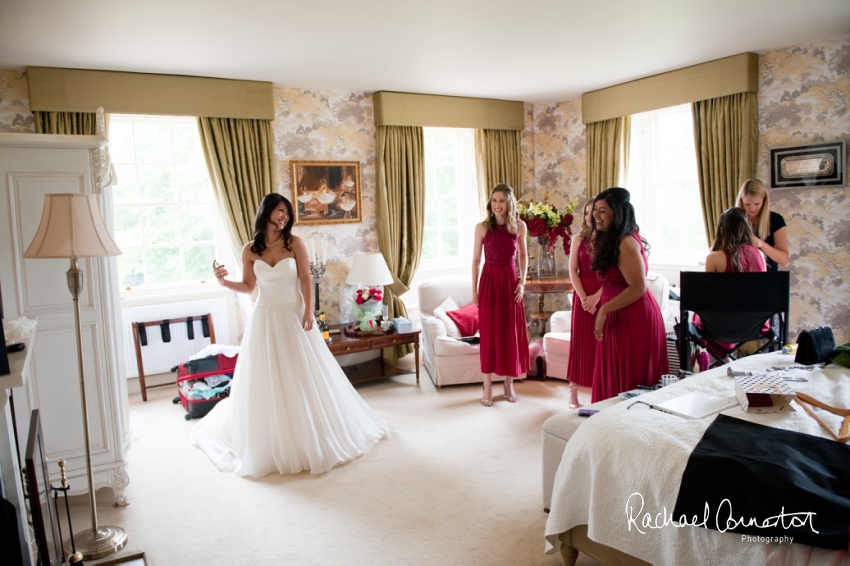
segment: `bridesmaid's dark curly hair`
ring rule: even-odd
[[[613,187],[607,189],[594,198],[594,211],[597,203],[604,200],[613,213],[613,222],[603,231],[596,229],[593,250],[593,257],[592,270],[602,272],[618,264],[620,243],[627,237],[634,233],[639,233],[639,228],[636,222],[634,209],[630,202],[630,194],[625,188]],[[644,248],[648,250],[649,246],[646,240],[639,236],[644,244]]]
[[[270,217],[273,211],[282,203],[285,205],[288,211],[288,220],[283,229],[283,245],[287,251],[291,251],[291,231],[294,221],[294,216],[292,204],[288,199],[277,193],[271,193],[264,197],[257,211],[254,224],[254,229],[253,242],[251,246],[251,251],[261,256],[267,247],[265,241],[266,227],[270,221]]]

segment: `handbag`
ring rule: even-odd
[[[834,336],[830,327],[820,327],[813,330],[803,331],[798,338],[798,347],[795,362],[804,365],[812,365],[829,361],[829,355],[835,348]]]

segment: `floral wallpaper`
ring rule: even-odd
[[[34,118],[29,109],[28,87],[25,70],[0,69],[0,132],[34,133]]]
[[[758,178],[769,183],[769,149],[843,140],[850,148],[850,35],[839,38],[827,39],[804,45],[769,52],[760,57]],[[814,188],[770,190],[771,207],[783,215],[788,226],[791,278],[791,339],[800,331],[823,325],[831,327],[839,344],[850,339],[850,185],[837,188]]]
[[[574,197],[582,206],[586,193],[586,150],[585,127],[581,119],[581,98],[551,105],[533,105],[533,155],[527,157],[524,153],[522,158],[532,160],[534,187],[524,192],[523,198],[527,200],[546,201],[561,209]],[[566,296],[557,294],[544,297],[546,310],[562,310],[567,308]],[[559,275],[568,276],[568,258],[559,242],[556,258],[559,265]],[[529,247],[530,255],[535,257],[529,263],[530,272],[536,265],[537,245],[533,242]],[[580,219],[573,223],[574,230],[579,226]]]
[[[379,251],[375,214],[375,132],[372,94],[329,91],[318,91],[288,88],[274,88],[275,119],[273,125],[278,172],[278,191],[292,200],[290,161],[294,160],[339,161],[359,161],[361,166],[361,189],[362,223],[297,226],[293,227],[293,233],[305,239],[315,238],[317,250],[322,239],[328,241],[327,269],[320,281],[320,305],[330,324],[349,320],[354,288],[344,283],[357,251]]]

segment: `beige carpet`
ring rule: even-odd
[[[129,459],[128,507],[115,509],[109,488],[98,491],[100,523],[123,526],[129,532],[129,545],[114,557],[145,551],[151,565],[186,564],[561,564],[561,557],[543,554],[546,516],[541,503],[541,426],[547,418],[567,408],[568,385],[561,381],[527,381],[517,384],[518,404],[505,401],[501,384],[494,386],[494,407],[480,406],[481,385],[435,388],[423,367],[418,388],[412,375],[358,385],[359,394],[392,426],[392,436],[358,459],[323,475],[267,476],[257,481],[219,472],[201,451],[189,445],[189,432],[194,423],[185,421],[182,406],[172,404],[172,388],[153,389],[144,404],[137,393],[129,398],[133,436]],[[86,499],[74,498],[74,519],[77,530],[88,524]],[[582,391],[582,402],[589,403],[589,391]],[[579,563],[595,564],[590,558],[582,556]],[[412,355],[401,362],[412,367]]]

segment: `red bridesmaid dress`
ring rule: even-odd
[[[585,387],[591,387],[593,380],[595,359],[598,341],[594,338],[594,331],[596,315],[588,312],[583,309],[577,293],[573,293],[570,345],[570,354],[566,379],[571,383]],[[590,296],[597,292],[601,286],[597,273],[591,269],[592,257],[587,241],[582,241],[578,250],[579,278],[586,295]]]
[[[529,367],[529,351],[523,302],[516,303],[514,296],[518,280],[516,267],[517,235],[509,233],[505,226],[497,226],[495,230],[487,230],[483,242],[485,260],[478,286],[479,313],[480,356],[481,372],[506,377],[517,377],[526,373]]]
[[[592,389],[592,402],[608,399],[642,384],[653,385],[659,381],[661,376],[669,372],[665,328],[660,308],[651,292],[647,290],[639,299],[627,306],[608,314],[603,333],[603,339],[598,341]],[[599,305],[612,300],[628,286],[622,273],[616,265],[603,272],[597,272],[603,289]],[[636,238],[640,246],[646,274],[648,270],[648,263],[643,244],[637,232],[631,235]]]

